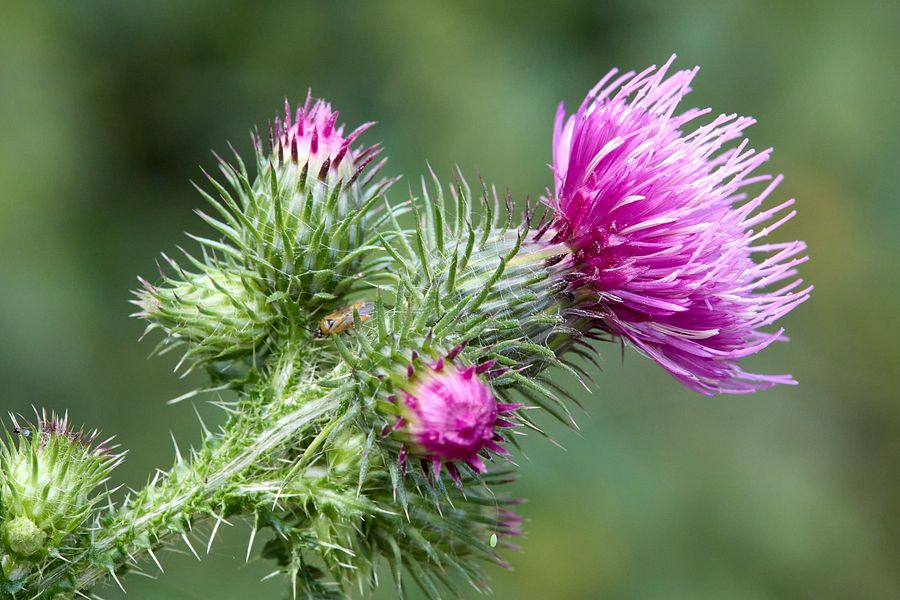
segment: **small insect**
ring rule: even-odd
[[[353,328],[354,324],[354,310],[358,311],[361,323],[367,321],[372,317],[373,304],[363,301],[359,301],[347,306],[343,307],[324,316],[321,320],[315,333],[316,337],[321,337],[340,334]]]
[[[13,429],[14,433],[22,436],[28,438],[31,434],[31,433],[30,429],[17,426],[16,425]]]
[[[498,541],[498,537],[496,533],[493,533],[490,538],[490,547],[494,549],[497,545]]]

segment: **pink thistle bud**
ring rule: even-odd
[[[460,479],[457,463],[464,463],[477,473],[483,473],[486,468],[482,459],[492,453],[504,455],[508,453],[500,444],[504,439],[497,430],[514,424],[504,417],[518,408],[517,404],[498,404],[489,385],[476,374],[476,367],[460,368],[452,362],[441,357],[424,374],[414,373],[398,403],[401,415],[397,432],[405,444],[405,453],[422,459],[425,472],[438,475],[442,466],[446,466],[451,478],[459,484]]]

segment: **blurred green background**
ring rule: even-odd
[[[131,453],[116,479],[137,487],[153,467],[171,464],[170,430],[185,443],[196,439],[197,424],[191,405],[164,406],[196,381],[173,377],[174,358],[147,360],[152,342],[137,343],[142,327],[126,303],[137,274],[154,277],[157,253],[188,242],[181,232],[204,230],[190,210],[203,202],[189,184],[229,140],[248,153],[250,126],[267,122],[286,97],[301,101],[308,87],[335,102],[346,122],[380,121],[367,141],[383,140],[391,159],[387,170],[415,180],[429,161],[446,176],[454,164],[511,190],[517,198],[536,197],[549,184],[550,134],[557,101],[574,105],[609,67],[641,68],[678,52],[680,67],[703,66],[688,104],[754,115],[761,121],[750,132],[755,147],[777,147],[769,169],[788,175],[778,195],[798,197],[800,214],[776,238],[808,240],[812,259],[802,272],[817,287],[812,299],[785,320],[793,340],[751,361],[759,371],[792,371],[802,384],[745,397],[702,398],[682,388],[655,365],[629,352],[623,366],[616,347],[603,348],[605,366],[580,418],[581,432],[553,429],[563,451],[534,436],[526,442],[518,493],[530,499],[522,553],[511,556],[513,571],[492,570],[497,599],[687,598],[900,598],[900,355],[898,314],[900,226],[900,4],[873,0],[655,3],[644,0],[528,2],[415,2],[5,1],[0,9],[0,367],[2,410],[28,411],[31,404],[69,410],[74,419],[116,434]],[[188,555],[168,554],[160,581],[129,577],[131,599],[280,598],[282,581],[258,582],[271,565],[241,560],[249,528],[238,524],[202,566]]]

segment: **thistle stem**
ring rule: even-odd
[[[307,401],[294,407],[268,427],[258,432],[251,443],[237,427],[223,433],[224,443],[206,444],[188,464],[175,466],[164,481],[150,485],[119,509],[112,521],[122,524],[109,529],[94,539],[89,549],[44,574],[30,598],[37,599],[47,595],[73,572],[77,573],[74,579],[74,590],[88,589],[107,577],[118,568],[142,555],[147,549],[136,542],[149,536],[161,543],[168,537],[182,533],[179,529],[161,524],[167,516],[180,514],[190,524],[213,513],[211,505],[219,492],[231,485],[246,481],[247,472],[265,460],[266,455],[292,440],[324,416],[338,409],[341,404],[341,390],[334,390],[324,396]],[[111,564],[97,564],[104,561],[91,560],[117,550],[113,555],[117,562]],[[233,423],[242,424],[240,418]]]

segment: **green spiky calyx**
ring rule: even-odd
[[[123,457],[112,453],[107,441],[98,443],[96,432],[88,434],[70,429],[67,418],[40,413],[35,424],[21,424],[14,418],[14,434],[7,433],[5,442],[0,445],[0,550],[3,556],[5,585],[15,587],[18,580],[28,574],[31,566],[38,566],[48,555],[59,556],[64,539],[79,532],[87,523],[95,505],[105,494],[96,492]]]
[[[403,510],[399,509],[390,491],[393,484],[389,470],[374,466],[361,488],[351,487],[342,498],[335,498],[332,492],[318,497],[313,489],[307,501],[282,504],[285,510],[268,516],[274,529],[283,532],[267,544],[262,556],[276,560],[288,578],[297,598],[312,598],[326,590],[343,599],[354,590],[377,586],[377,566],[383,562],[389,563],[399,597],[404,597],[408,582],[405,573],[430,597],[439,598],[446,589],[458,598],[461,594],[454,580],[461,580],[482,591],[488,589],[482,566],[488,564],[506,565],[491,543],[493,535],[508,540],[519,535],[519,519],[505,507],[514,503],[499,492],[499,487],[510,479],[507,473],[499,472],[486,477],[479,486],[469,479],[465,495],[455,488],[435,488],[418,475],[410,475],[419,487],[404,491]],[[325,565],[317,572],[316,565]]]
[[[492,364],[493,388],[505,403],[513,403],[521,396],[568,424],[574,424],[568,412],[570,396],[543,372],[551,366],[565,370],[581,379],[580,369],[560,359],[572,346],[578,332],[572,329],[563,311],[567,300],[560,292],[555,266],[566,248],[531,241],[533,215],[528,211],[516,227],[509,197],[502,203],[495,190],[483,186],[477,196],[459,175],[448,197],[435,176],[430,186],[423,181],[421,197],[410,200],[415,227],[405,235],[381,240],[383,249],[396,265],[392,274],[379,274],[373,315],[364,323],[358,322],[352,335],[332,339],[343,360],[367,388],[359,393],[362,397],[379,398],[398,393],[397,382],[403,380],[416,358],[435,360],[450,353],[470,365]]]
[[[212,250],[218,249],[241,257],[247,266],[258,270],[270,284],[271,292],[310,309],[330,305],[356,288],[376,266],[365,262],[377,238],[375,232],[385,217],[383,194],[394,180],[376,180],[377,166],[366,173],[363,164],[349,174],[326,159],[316,172],[314,163],[302,163],[258,153],[257,160],[258,177],[249,185],[246,172],[223,164],[223,173],[232,190],[216,185],[221,201],[213,201],[219,210],[217,218],[202,216],[223,235],[232,250],[225,250],[215,242],[200,240]]]
[[[371,165],[380,152],[379,146],[353,147],[357,139],[372,123],[367,123],[345,136],[330,105],[321,101],[311,104],[309,97],[293,116],[287,104],[283,120],[277,118],[270,132],[268,147],[256,135],[256,175],[253,180],[236,152],[234,166],[222,161],[220,165],[227,187],[210,178],[219,198],[207,197],[217,213],[214,217],[201,213],[202,217],[223,236],[221,241],[198,238],[207,250],[231,254],[249,268],[258,270],[270,285],[270,292],[310,309],[329,305],[351,292],[375,265],[369,259],[377,231],[386,218],[383,195],[395,179],[376,179],[383,162]]]
[[[220,264],[194,263],[194,271],[185,271],[173,260],[169,259],[173,274],[165,277],[164,283],[158,286],[142,280],[144,288],[138,292],[135,302],[141,309],[138,315],[149,320],[148,332],[159,327],[166,333],[160,350],[183,345],[187,347],[184,356],[184,361],[197,362],[229,359],[233,360],[262,351],[264,342],[271,335],[277,308],[270,306],[257,272],[244,270],[227,258]]]

